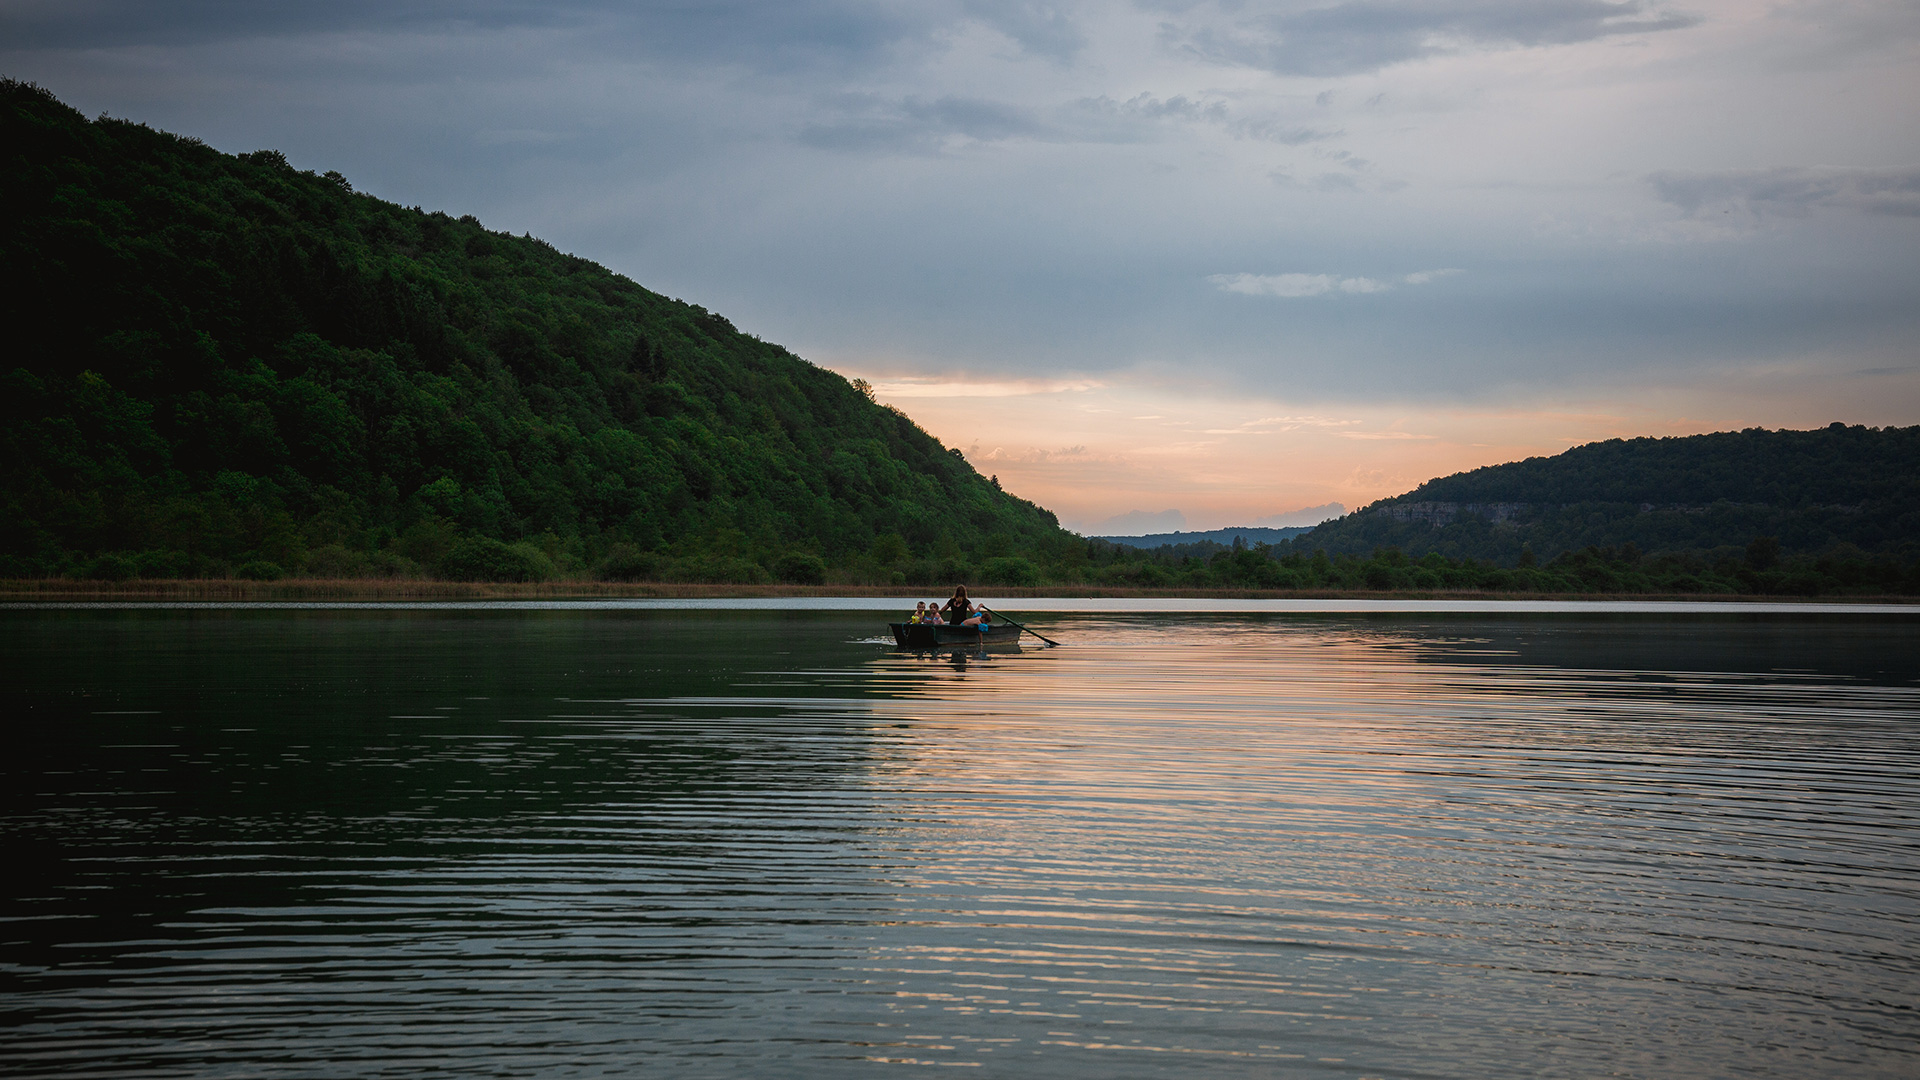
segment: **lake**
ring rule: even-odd
[[[613,1076],[839,1077],[968,1069],[990,1077],[1913,1077],[1920,1063],[1920,611],[1481,605],[1470,610],[1261,608],[1141,612],[1138,602],[1017,602],[1060,647],[932,656],[892,652],[879,613],[845,605],[396,604],[0,608],[0,696],[13,738],[0,763],[0,804],[12,884],[0,902],[0,1070],[9,1075],[184,1077]]]

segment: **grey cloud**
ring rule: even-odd
[[[1312,155],[1347,171],[1325,171],[1307,181],[1299,177],[1290,169],[1282,168],[1269,173],[1270,178],[1281,187],[1326,192],[1398,191],[1408,186],[1403,180],[1373,176],[1373,163],[1346,150],[1333,150],[1315,147],[1311,151]],[[1343,132],[1313,133],[1313,138],[1302,138],[1299,142],[1317,141],[1337,136]]]
[[[1062,5],[1031,0],[968,0],[965,9],[967,13],[1018,42],[1026,52],[1063,61],[1071,58],[1087,43],[1085,38]]]
[[[809,125],[801,131],[800,141],[815,148],[844,151],[928,152],[937,149],[942,141],[954,135],[985,142],[1050,135],[1050,130],[1024,109],[995,101],[949,97],[930,100],[909,98],[895,102],[869,97],[842,99],[849,112],[855,113],[842,119]]]
[[[1896,168],[1864,169],[1792,167],[1714,172],[1658,172],[1645,178],[1659,198],[1695,218],[1710,219],[1717,214],[1738,212],[1749,217],[1804,217],[1819,209],[1846,210],[1869,214],[1920,218],[1920,165]]]
[[[1164,121],[1217,125],[1233,137],[1293,146],[1322,142],[1345,135],[1344,129],[1331,130],[1308,127],[1276,115],[1234,117],[1224,102],[1197,100],[1180,95],[1164,99],[1143,93],[1122,102],[1106,96],[1079,99],[1072,107],[1085,119],[1117,125],[1105,132],[1105,141],[1132,141],[1140,135],[1131,125]],[[1076,133],[1084,137],[1100,139],[1098,131],[1083,128]]]
[[[989,26],[1017,42],[1025,52],[1062,61],[1071,59],[1086,43],[1067,5],[1039,0],[165,0],[6,0],[0,3],[0,39],[11,49],[63,49],[202,42],[332,32],[439,32],[557,27],[590,30],[600,45],[659,61],[728,62],[778,69],[822,61],[886,61],[889,51],[905,43],[929,50],[941,48],[941,33],[969,20]]]
[[[1130,120],[1171,120],[1223,122],[1228,111],[1223,103],[1196,101],[1180,95],[1165,99],[1156,98],[1149,93],[1142,93],[1123,102],[1106,96],[1083,98],[1074,103],[1077,110],[1103,117]]]
[[[1118,111],[1128,115],[1150,118],[1174,118],[1190,120],[1219,120],[1224,118],[1226,110],[1224,104],[1217,102],[1198,102],[1179,95],[1164,100],[1155,98],[1145,92],[1118,106]]]
[[[1309,190],[1327,193],[1359,193],[1368,188],[1353,173],[1322,172],[1310,178],[1302,178],[1289,169],[1281,168],[1269,172],[1269,178],[1279,187],[1298,190]],[[1382,190],[1399,190],[1407,185],[1399,181],[1384,181],[1372,186]]]
[[[1327,6],[1243,13],[1235,6],[1229,18],[1199,25],[1170,21],[1163,25],[1163,39],[1172,45],[1214,61],[1261,68],[1288,75],[1338,76],[1372,71],[1397,63],[1469,48],[1568,44],[1617,35],[1677,29],[1697,24],[1692,17],[1656,12],[1636,0],[1349,0]]]
[[[1277,118],[1268,117],[1264,118],[1244,118],[1233,121],[1227,129],[1237,137],[1271,142],[1283,145],[1296,146],[1329,140],[1344,134],[1344,130],[1322,130],[1291,124]]]
[[[876,57],[906,41],[931,46],[937,30],[965,16],[954,0],[552,0],[338,0],[295,2],[248,0],[15,0],[0,5],[0,38],[10,50],[111,48],[133,45],[171,45],[322,33],[441,33],[553,28],[587,30],[599,46],[658,61],[743,63],[753,67],[778,69],[821,62],[848,62]]]
[[[1162,99],[1147,92],[1119,101],[1106,95],[1082,98],[1067,104],[1054,115],[1062,128],[1074,141],[1115,144],[1146,142],[1159,138],[1163,128],[1169,125],[1227,125],[1229,121],[1227,106],[1223,102],[1199,100],[1180,95]]]
[[[0,37],[13,49],[103,48],[138,44],[179,44],[249,37],[358,29],[385,31],[458,22],[486,26],[546,25],[561,17],[562,5],[549,6],[505,0],[459,5],[441,0],[339,0],[333,3],[259,3],[248,0],[176,0],[167,4],[135,0],[15,0],[0,6]]]

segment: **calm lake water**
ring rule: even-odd
[[[1072,1077],[1911,1077],[1920,1072],[1920,623],[1915,614],[1600,613],[1038,614],[1031,622],[1065,647],[933,658],[890,651],[877,614],[854,611],[653,611],[547,605],[545,609],[0,610],[0,701],[12,736],[0,772],[8,882],[0,906],[0,1073],[147,1077],[620,1076],[841,1077],[973,1067],[976,1075]]]

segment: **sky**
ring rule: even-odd
[[[662,2],[445,0],[0,0],[0,73],[37,82],[85,112],[138,120],[236,152],[275,147],[300,168],[342,171],[360,191],[542,237],[874,388],[987,473],[1086,533],[1297,523],[1403,492],[1433,477],[1607,438],[1763,427],[1920,424],[1920,5],[1908,0],[731,0]]]

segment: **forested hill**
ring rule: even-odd
[[[1920,427],[1875,429],[1837,424],[1810,431],[1753,429],[1687,437],[1612,440],[1579,446],[1554,457],[1538,457],[1444,477],[1315,529],[1294,543],[1300,548],[1355,553],[1392,545],[1415,557],[1429,551],[1514,565],[1527,553],[1542,561],[1568,551],[1633,545],[1639,553],[1707,551],[1771,538],[1780,554],[1815,554],[1848,544],[1870,553],[1909,558],[1920,552]]]
[[[354,192],[343,176],[296,171],[274,150],[233,156],[132,122],[86,118],[30,83],[0,83],[0,299],[10,342],[0,388],[0,577],[75,574],[130,576],[438,574],[466,578],[537,578],[559,572],[719,581],[816,580],[827,570],[901,582],[981,575],[1025,579],[1054,552],[1084,549],[1044,509],[1004,493],[900,413],[877,405],[847,380],[734,328],[723,316],[667,298],[536,239],[491,232],[473,218],[407,208]]]

